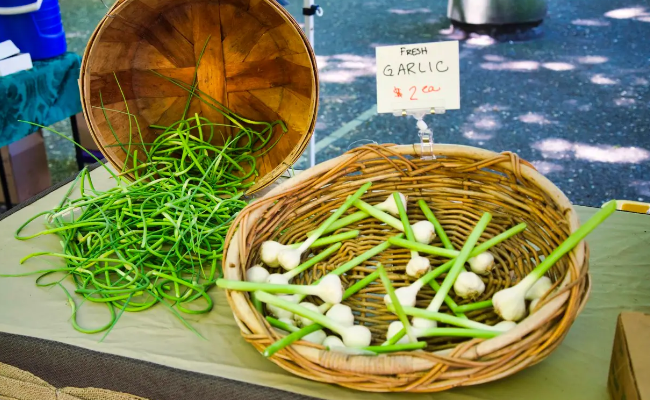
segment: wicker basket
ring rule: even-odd
[[[264,121],[282,120],[289,130],[272,150],[258,160],[259,179],[249,192],[254,192],[274,182],[304,151],[314,130],[318,98],[318,84],[315,56],[302,30],[291,16],[273,0],[118,0],[91,36],[82,61],[80,85],[84,113],[94,139],[105,156],[117,169],[122,167],[126,154],[118,147],[111,147],[117,143],[100,108],[102,101],[106,108],[124,111],[125,107],[121,91],[116,82],[117,76],[131,113],[137,116],[146,143],[156,133],[147,127],[154,124],[166,126],[179,119],[183,112],[188,94],[185,90],[151,73],[150,69],[192,84],[197,59],[209,35],[211,37],[198,69],[198,88],[245,118]],[[124,114],[109,112],[110,121],[121,142],[126,142],[129,131],[129,118]],[[189,110],[189,116],[196,112],[214,122],[224,122],[222,116],[195,98]],[[271,143],[281,134],[277,128]]]
[[[305,233],[318,226],[331,210],[335,209],[364,182],[373,181],[372,189],[362,197],[372,204],[382,201],[390,193],[397,190],[408,196],[408,212],[411,222],[424,219],[415,202],[425,198],[456,247],[460,248],[483,212],[490,211],[494,216],[480,241],[486,240],[521,222],[529,224],[525,231],[493,248],[497,264],[491,275],[485,279],[486,291],[477,301],[489,299],[495,291],[511,286],[528,272],[546,255],[578,227],[577,215],[564,194],[526,162],[511,153],[499,154],[476,148],[452,145],[435,145],[436,161],[422,161],[419,156],[419,146],[370,145],[355,149],[306,171],[276,187],[261,199],[245,208],[231,228],[225,246],[224,274],[227,279],[241,279],[246,269],[259,261],[259,245],[266,240],[277,240],[283,243],[305,240]],[[587,247],[582,243],[554,266],[548,274],[555,283],[556,291],[514,329],[489,340],[431,338],[425,351],[404,352],[375,356],[345,355],[302,341],[276,353],[271,360],[283,368],[302,377],[367,391],[397,391],[430,392],[491,381],[510,375],[547,357],[560,343],[585,303],[589,290]],[[347,242],[329,259],[295,279],[306,284],[397,233],[371,218],[342,229],[359,229],[362,233],[356,240]],[[357,322],[368,326],[373,333],[373,345],[383,341],[389,323],[398,318],[384,308],[384,288],[378,281],[345,301],[356,313]],[[227,291],[227,297],[245,339],[261,352],[280,337],[255,310],[245,292]],[[371,273],[377,260],[384,264],[395,287],[411,283],[404,269],[410,255],[406,249],[392,248],[347,272],[342,278],[345,287]],[[472,319],[494,325],[499,319],[492,309],[469,312]],[[426,307],[434,294],[431,289],[423,288],[418,296],[417,307]],[[445,260],[431,256],[432,265],[439,265]],[[470,302],[454,297],[460,305]]]

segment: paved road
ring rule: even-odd
[[[442,0],[374,0],[358,1],[320,0],[326,15],[317,19],[315,51],[318,56],[321,82],[321,104],[316,132],[321,145],[328,143],[318,154],[318,162],[340,154],[350,147],[372,140],[378,142],[411,143],[417,140],[414,120],[367,112],[375,103],[374,55],[376,46],[456,39],[461,39],[461,109],[444,115],[427,117],[438,142],[468,144],[497,151],[512,150],[532,162],[565,192],[575,204],[597,206],[611,198],[650,200],[650,4],[639,0],[549,0],[549,14],[542,26],[527,41],[510,41],[511,37],[464,36],[450,31],[446,17],[446,2]],[[83,0],[60,0],[72,50],[81,52],[89,34],[103,11],[100,3]],[[361,115],[364,121],[336,140],[321,141]],[[288,8],[300,22],[301,1],[293,0]],[[306,166],[304,157],[298,168]]]
[[[448,32],[449,24],[445,17],[446,2],[428,0],[398,1],[345,1],[326,0],[320,2],[326,14],[317,20],[315,49],[319,58],[322,94],[317,129],[317,140],[321,140],[375,104],[374,46],[382,45],[461,39],[461,109],[444,115],[427,117],[438,142],[474,145],[497,151],[512,150],[531,161],[566,193],[574,203],[596,206],[611,198],[650,200],[650,8],[647,3],[624,0],[606,1],[602,0],[550,1],[548,17],[531,40],[514,42],[503,36],[498,40],[476,35],[470,37]],[[350,144],[357,145],[367,139],[379,142],[410,143],[418,140],[413,119],[382,115],[371,118],[317,153],[319,162],[344,152]],[[289,8],[297,14],[295,4]]]

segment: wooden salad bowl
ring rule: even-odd
[[[192,85],[196,71],[197,89],[246,119],[269,122],[282,119],[288,130],[271,150],[257,159],[259,177],[249,192],[254,192],[272,183],[297,160],[307,146],[315,125],[318,102],[318,81],[315,56],[301,28],[285,9],[272,0],[117,0],[91,36],[83,58],[80,85],[84,113],[94,139],[107,159],[118,169],[122,168],[127,154],[116,143],[128,143],[129,133],[140,142],[132,119],[123,112],[127,111],[136,117],[146,144],[156,134],[149,125],[167,126],[180,119],[186,106],[188,91],[154,74],[150,70]],[[215,123],[226,123],[224,116],[194,97],[187,114],[191,116],[196,113]],[[277,128],[270,142],[275,142],[283,130]],[[229,128],[224,128],[222,134],[229,135]],[[197,60],[202,53],[202,57],[197,70]]]
[[[397,190],[408,197],[408,215],[411,222],[425,219],[417,204],[418,199],[425,200],[442,225],[454,246],[460,248],[483,213],[490,212],[493,217],[478,243],[493,237],[522,222],[527,223],[527,229],[494,247],[495,266],[490,275],[483,278],[487,290],[475,301],[489,300],[496,291],[513,286],[579,227],[577,214],[566,196],[528,163],[511,153],[500,154],[477,148],[455,145],[434,145],[436,160],[421,160],[419,145],[367,145],[315,166],[284,182],[244,209],[230,228],[224,248],[224,274],[226,279],[243,280],[249,267],[260,263],[259,246],[268,239],[291,244],[306,239],[306,233],[317,227],[365,182],[374,182],[362,199],[375,205]],[[535,310],[511,330],[491,339],[429,338],[424,350],[375,355],[353,355],[327,350],[323,346],[300,341],[277,352],[269,360],[301,377],[367,391],[432,392],[497,380],[541,361],[557,348],[585,303],[589,292],[588,253],[584,240],[547,272],[554,284],[554,290],[541,299]],[[310,284],[338,266],[395,235],[395,230],[369,217],[340,230],[360,230],[358,238],[344,242],[337,252],[296,277],[292,283]],[[378,280],[342,302],[352,308],[357,323],[367,326],[373,334],[372,346],[383,343],[389,323],[398,318],[383,305],[384,288]],[[228,290],[227,297],[243,337],[261,352],[284,335],[271,327],[253,305],[248,293]],[[405,273],[409,250],[392,247],[340,276],[345,289],[373,272],[379,261],[384,265],[395,288],[405,286],[414,280]],[[467,317],[491,325],[501,320],[492,308],[468,312]],[[425,308],[433,296],[433,290],[425,286],[418,294],[416,307]],[[429,255],[432,267],[440,265],[447,259]],[[459,305],[473,302],[451,295]],[[344,215],[358,211],[352,206]],[[431,245],[442,246],[437,237]],[[282,272],[276,267],[271,273]]]

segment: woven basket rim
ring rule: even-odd
[[[242,280],[241,271],[240,247],[243,242],[243,231],[248,231],[255,220],[259,218],[276,199],[292,188],[324,173],[355,156],[349,152],[324,162],[304,171],[274,188],[256,202],[257,207],[240,225],[233,224],[224,248],[224,275],[226,279]],[[476,342],[472,341],[462,343],[454,348],[432,353],[440,356],[453,357],[457,359],[475,360],[515,343],[538,328],[559,312],[569,298],[570,291],[564,290],[522,321],[513,329],[494,338]],[[579,226],[578,216],[569,199],[554,184],[526,162],[521,162],[519,172],[521,176],[534,183],[548,194],[562,209],[569,224],[569,231],[574,232]],[[264,332],[263,321],[259,320],[256,311],[251,306],[245,294],[235,291],[227,290],[227,297],[235,318],[243,334],[260,334]],[[495,165],[513,171],[509,159],[517,156],[511,153],[500,154],[495,152],[470,146],[447,144],[435,144],[434,153],[441,156],[460,156],[472,158],[479,161],[500,157],[504,160]],[[572,273],[567,273],[559,288],[565,288],[580,278],[587,268],[587,250],[584,240],[569,253],[577,268],[579,275],[572,278]],[[292,344],[291,349],[311,362],[318,364],[329,351],[312,346],[300,344]],[[411,372],[429,370],[436,365],[435,361],[416,358],[404,353],[383,355],[389,357],[408,357],[412,359]],[[381,146],[394,153],[413,156],[421,156],[420,145],[389,145]],[[345,363],[353,364],[369,357],[362,355],[346,355]],[[578,305],[579,313],[588,295],[590,283],[587,274],[586,281],[586,288]],[[515,371],[510,371],[502,375],[497,375],[481,382],[472,382],[471,384],[481,383],[509,375]],[[360,161],[377,157],[369,154],[356,160]],[[391,374],[389,370],[378,375]],[[563,334],[569,331],[566,325]]]

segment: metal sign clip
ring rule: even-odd
[[[407,109],[396,110],[393,114],[396,116],[405,116],[409,115],[414,117],[417,121],[418,134],[420,138],[421,154],[421,158],[424,160],[432,160],[436,159],[434,151],[434,145],[433,132],[424,121],[424,116],[427,114],[441,114],[445,113],[445,107],[435,107],[430,109],[423,109],[405,110]]]

